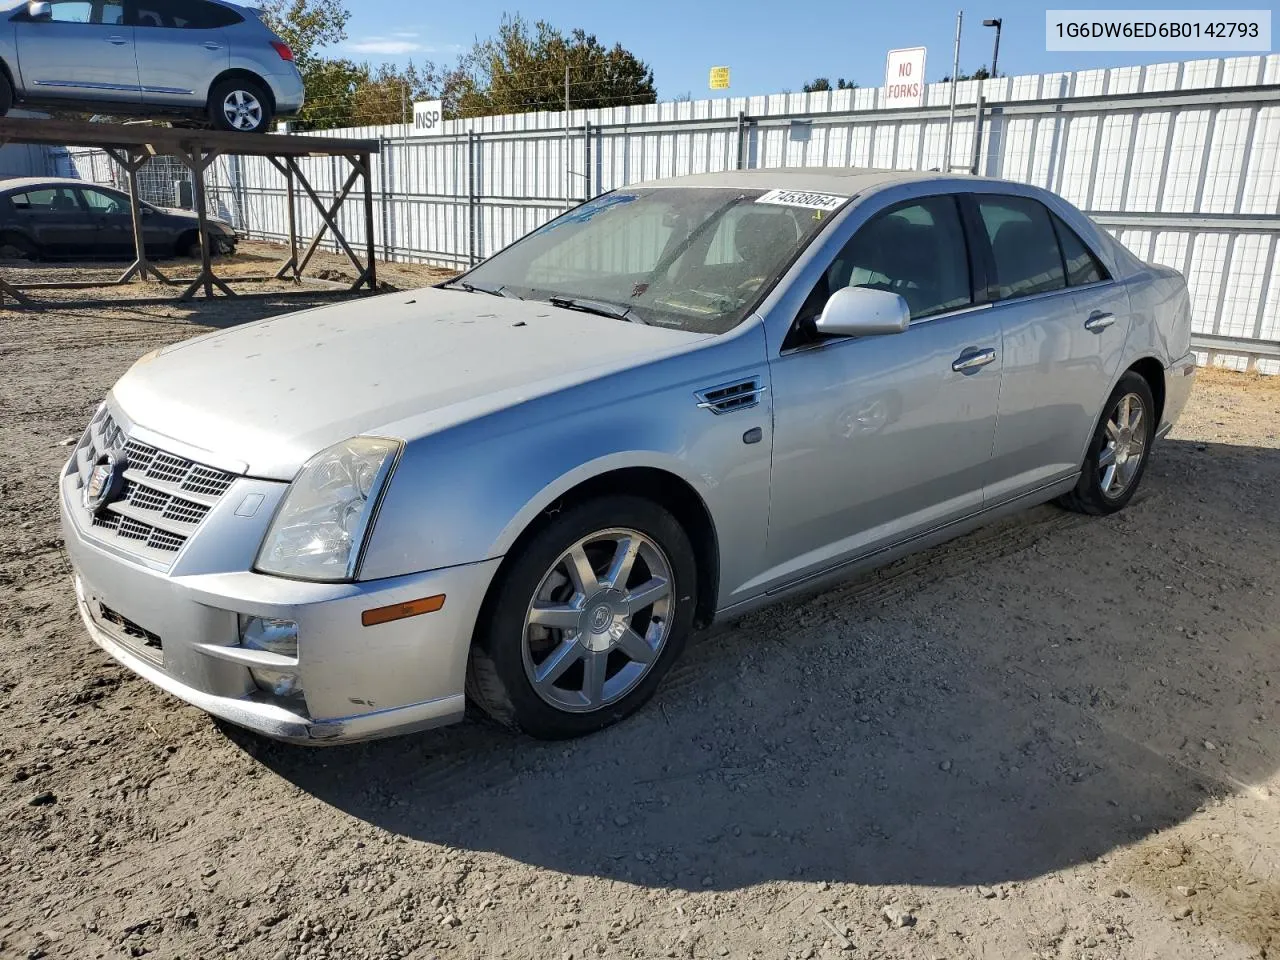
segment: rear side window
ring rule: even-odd
[[[133,20],[135,25],[141,27],[157,27],[175,29],[212,29],[230,26],[244,21],[244,17],[232,9],[202,0],[135,0]]]
[[[976,198],[979,210],[991,247],[999,290],[998,300],[1044,293],[1066,288],[1066,278],[1061,254],[1049,211],[1037,201],[1024,197],[983,195]]]
[[[9,195],[10,202],[14,209],[20,212],[39,214],[70,212],[80,212],[81,208],[72,191],[66,188],[47,188]]]
[[[1109,279],[1109,274],[1097,258],[1074,231],[1058,217],[1051,213],[1051,218],[1061,249],[1066,272],[1068,286],[1079,286]]]

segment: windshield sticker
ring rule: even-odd
[[[793,190],[779,190],[770,191],[756,199],[755,203],[791,206],[828,211],[837,209],[847,201],[847,197],[827,194]]]

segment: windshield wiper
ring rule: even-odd
[[[518,296],[505,290],[505,287],[501,286],[493,288],[471,283],[464,280],[450,281],[449,286],[456,286],[460,287],[469,293],[482,293],[506,298],[523,299]]]
[[[639,317],[630,307],[623,307],[601,301],[561,296],[550,296],[547,301],[552,305],[566,309],[575,310],[624,321],[645,324],[644,320]]]

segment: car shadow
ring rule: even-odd
[[[1167,441],[1158,448],[1140,497],[1116,517],[1086,519],[1046,505],[817,596],[773,607],[694,643],[647,707],[618,727],[573,743],[540,743],[472,722],[411,737],[316,752],[232,734],[238,744],[277,774],[350,815],[405,837],[504,856],[548,869],[668,888],[720,890],[785,879],[944,885],[1016,881],[1091,860],[1186,818],[1212,795],[1251,789],[1280,767],[1278,601],[1280,521],[1273,494],[1280,472],[1280,450]]]

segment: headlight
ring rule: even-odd
[[[373,437],[357,437],[330,447],[308,461],[292,483],[267,532],[257,558],[256,568],[264,573],[315,581],[352,580],[369,521],[401,447],[398,441]]]

